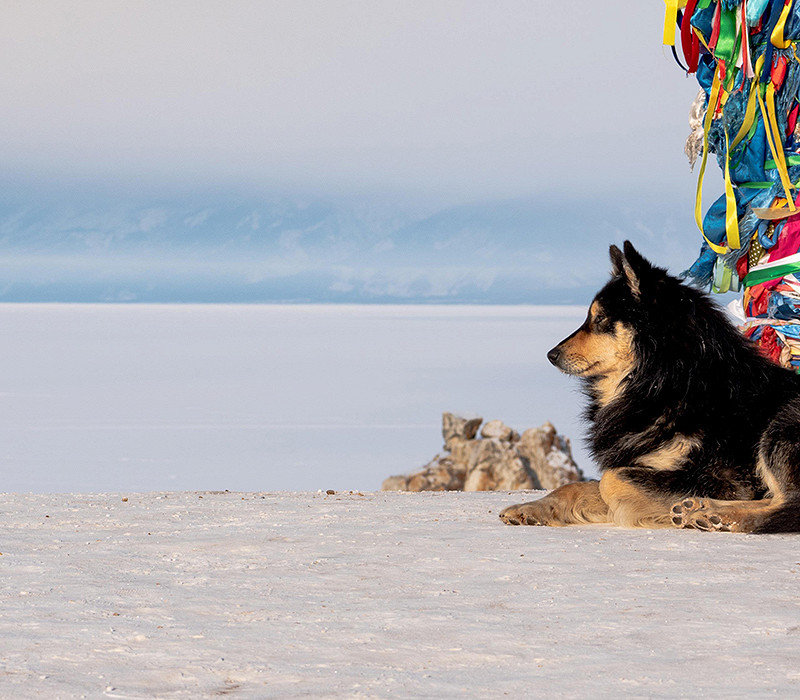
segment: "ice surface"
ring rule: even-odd
[[[141,305],[6,305],[0,305],[0,354],[4,370],[0,379],[0,463],[4,491],[39,492],[218,489],[255,490],[377,489],[386,476],[419,468],[441,449],[440,419],[442,411],[475,412],[487,419],[499,418],[519,431],[549,421],[572,438],[578,464],[593,473],[578,439],[580,403],[576,383],[550,366],[544,353],[579,324],[586,309],[575,307]]]
[[[224,696],[251,698],[364,697],[556,697],[560,698],[797,697],[800,693],[800,564],[796,536],[757,536],[670,530],[623,530],[601,526],[541,528],[501,526],[496,513],[532,493],[183,493],[96,495],[1,495],[4,526],[0,559],[0,696],[12,698],[190,698]]]

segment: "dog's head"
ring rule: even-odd
[[[636,362],[636,335],[642,331],[642,308],[646,303],[643,298],[651,295],[655,285],[662,284],[668,277],[665,271],[653,266],[638,253],[627,240],[624,245],[624,253],[613,244],[610,248],[612,278],[592,301],[584,324],[546,354],[550,362],[565,373],[589,379],[598,378],[608,378],[615,389],[621,380],[632,370]]]

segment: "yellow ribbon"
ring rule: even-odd
[[[794,202],[794,198],[791,193],[792,185],[789,179],[787,165],[783,147],[783,143],[777,123],[775,108],[775,89],[771,81],[767,85],[766,94],[763,98],[757,89],[759,104],[764,122],[767,139],[787,199],[790,211],[794,212],[796,208]]]
[[[784,7],[774,28],[770,38],[773,46],[779,49],[786,49],[792,44],[792,40],[785,40],[784,35],[785,25],[793,4],[793,0],[786,0]]]
[[[732,152],[748,134],[752,128],[755,122],[757,98],[758,86],[758,75],[761,67],[757,65],[755,73],[756,77],[752,83],[745,111],[742,125],[730,145],[730,149]],[[758,61],[763,64],[763,56]]]
[[[721,87],[720,74],[720,69],[718,65],[714,74],[704,122],[703,151],[697,186],[695,209],[695,218],[697,226],[711,249],[719,255],[723,255],[729,252],[729,248],[721,246],[709,240],[703,229],[702,206],[702,189],[708,153],[708,136],[711,124],[719,99]],[[726,231],[728,220],[728,209],[726,200]],[[727,195],[727,187],[729,175],[726,179],[726,197]],[[738,237],[738,224],[736,236]]]
[[[728,143],[727,129],[725,133],[726,139],[726,158],[724,179],[726,200],[726,229],[728,245],[732,248],[740,248],[741,244],[738,226],[738,220],[735,197],[733,193],[733,187],[730,177],[729,165],[731,154],[739,144],[751,131],[755,123],[758,86],[758,77],[763,66],[764,58],[762,55],[758,60],[754,70],[755,78],[752,82],[742,124],[733,141]]]
[[[727,242],[730,248],[737,249],[741,248],[738,224],[738,214],[735,196],[730,175],[730,154],[731,150],[729,144],[727,129],[724,129],[726,144],[726,150],[724,180],[726,203],[726,230]]]
[[[687,0],[665,0],[666,8],[663,37],[663,45],[675,46],[675,39],[677,20],[677,16],[678,10],[683,8],[687,5]]]

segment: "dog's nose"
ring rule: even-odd
[[[560,352],[557,347],[552,349],[547,353],[547,357],[551,364],[556,365],[560,356]]]

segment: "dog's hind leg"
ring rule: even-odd
[[[800,532],[800,494],[794,493],[789,495],[776,507],[766,514],[758,523],[752,531],[759,534],[780,533],[795,533]]]
[[[782,408],[763,434],[760,445],[759,473],[773,497],[772,506],[754,525],[753,532],[764,533],[791,532],[800,532],[800,400],[796,399]]]
[[[503,510],[499,516],[507,525],[536,525],[563,526],[576,524],[599,523],[609,522],[608,507],[600,495],[599,482],[594,481],[571,483],[560,487],[538,500],[509,507]]]
[[[769,498],[747,501],[726,501],[698,498],[685,498],[672,507],[673,524],[678,527],[689,527],[709,531],[727,531],[753,533],[800,532],[800,401],[795,401],[784,406],[762,436],[759,447],[758,473],[769,493]]]

